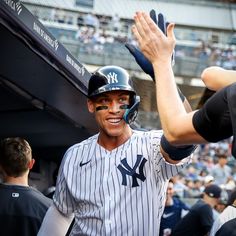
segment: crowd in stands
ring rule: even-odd
[[[121,19],[119,15],[115,12],[111,15],[97,15],[92,12],[90,13],[86,13],[78,12],[76,20],[70,13],[62,9],[56,8],[52,8],[49,14],[39,12],[36,7],[34,13],[38,18],[50,22],[54,22],[71,25],[78,26],[77,32],[68,31],[60,33],[60,36],[56,35],[58,39],[65,43],[69,40],[71,40],[78,43],[81,50],[87,53],[91,53],[101,55],[110,48],[109,45],[123,43],[129,41],[133,42],[131,31],[132,20],[126,19]],[[236,69],[236,54],[234,49],[235,45],[235,42],[229,39],[228,46],[214,43],[212,43],[212,39],[207,39],[203,36],[204,40],[200,40],[204,34],[203,30],[198,32],[195,30],[185,30],[177,29],[176,32],[177,43],[176,48],[176,60],[179,60],[187,58],[195,58],[199,64],[195,72],[197,76],[202,70],[208,66],[216,65],[226,69]],[[187,40],[190,44],[183,45],[181,42]],[[181,44],[177,44],[179,40]]]
[[[213,183],[221,187],[224,192],[227,193],[231,192],[236,186],[236,164],[234,159],[230,153],[230,144],[229,140],[225,140],[225,141],[217,143],[213,143],[202,145],[195,151],[192,163],[188,167],[184,169],[181,174],[177,176],[173,179],[174,183],[175,194],[181,198],[198,198],[201,194],[204,189],[208,184]],[[226,198],[227,194],[223,196],[222,201]]]
[[[117,13],[115,13],[111,16],[102,16],[91,13],[78,13],[77,22],[73,22],[73,17],[68,13],[62,9],[58,9],[52,8],[48,17],[42,17],[48,21],[70,24],[70,25],[77,24],[78,28],[77,32],[60,35],[63,39],[67,38],[79,41],[88,53],[96,53],[100,54],[103,53],[104,48],[104,44],[123,43],[127,41],[132,41],[131,30],[132,21],[127,19],[121,19]],[[205,65],[209,66],[214,65],[222,67],[226,69],[236,69],[236,54],[234,49],[235,45],[229,42],[228,47],[223,47],[213,43],[209,40],[200,40],[196,32],[189,31],[187,39],[192,37],[193,32],[195,36],[191,46],[182,46],[177,43],[176,50],[176,58],[193,57],[198,58],[202,65],[198,70],[202,70]],[[40,14],[36,10],[34,14],[41,18]],[[178,30],[176,34],[178,39]]]
[[[236,53],[232,46],[229,45],[224,48],[218,47],[213,44],[208,43],[203,41],[204,40],[198,40],[197,46],[193,47],[189,47],[189,49],[177,45],[176,52],[176,56],[180,58],[188,57],[192,57],[199,58],[199,61],[204,64],[205,63],[206,65],[206,63],[210,66],[218,66],[222,67],[226,69],[231,69],[235,70],[236,68]]]
[[[235,218],[235,213],[234,200],[236,203],[236,165],[235,160],[230,153],[230,140],[225,140],[218,143],[212,143],[200,146],[195,152],[193,158],[193,162],[178,175],[172,178],[169,183],[166,194],[166,200],[164,212],[161,221],[160,236],[194,235],[208,235],[215,236],[220,227],[225,223],[231,219]],[[233,228],[229,224],[229,235],[236,235],[232,230]],[[225,229],[221,228],[221,235],[225,235]]]

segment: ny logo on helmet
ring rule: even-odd
[[[108,82],[109,84],[114,83],[118,83],[117,74],[113,72],[109,72],[109,74],[107,76]]]

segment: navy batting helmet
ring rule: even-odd
[[[128,73],[126,70],[120,67],[111,65],[112,66],[106,66],[102,67],[99,69],[94,73],[92,75],[89,81],[88,90],[88,98],[91,98],[105,92],[121,90],[125,91],[129,91],[132,95],[130,98],[130,104],[123,117],[127,124],[128,123],[132,123],[135,119],[137,115],[138,111],[138,107],[140,102],[140,97],[136,95],[136,91],[134,90],[132,82]]]
[[[127,71],[121,67],[115,66],[111,65],[113,66],[106,66],[102,67],[99,69],[94,73],[92,75],[89,81],[88,90],[88,97],[92,97],[100,94],[106,92],[116,90],[123,90],[132,92],[136,94],[135,90],[134,90],[132,82]]]

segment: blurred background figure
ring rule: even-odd
[[[172,180],[170,180],[168,184],[166,196],[166,199],[164,211],[161,219],[160,228],[160,232],[159,236],[166,236],[171,235],[171,232],[174,227],[180,220],[189,210],[189,206],[187,205],[179,199],[179,197],[174,196],[175,193],[174,188],[174,184]]]
[[[45,196],[52,199],[55,191],[57,178],[58,174],[59,166],[57,166],[53,172],[53,177],[52,175],[53,182],[52,186],[51,186],[43,192]]]
[[[116,32],[120,30],[121,24],[119,15],[116,13],[112,16],[111,24],[112,28],[115,32]]]
[[[203,198],[199,200],[191,207],[189,211],[177,224],[172,231],[172,236],[200,236],[207,235],[210,231],[214,221],[214,215],[213,210],[216,205],[217,205],[221,195],[221,188],[218,186],[213,184],[206,187],[203,194]]]
[[[227,154],[223,151],[219,150],[215,155],[217,158],[217,164],[212,168],[211,173],[211,174],[214,178],[214,183],[218,185],[224,186],[232,177],[232,168],[227,165],[228,161],[228,159]]]
[[[214,181],[214,177],[210,175],[206,175],[208,176],[205,176],[204,181],[204,185],[205,187],[213,183]]]
[[[11,236],[15,235],[24,236],[32,236],[36,235],[40,227],[46,212],[51,203],[51,200],[43,195],[42,193],[28,185],[28,175],[33,166],[35,161],[32,157],[32,151],[28,142],[22,138],[15,137],[17,138],[7,138],[1,141],[0,146],[0,167],[3,177],[3,183],[0,184],[0,194],[1,198],[0,205],[0,226],[1,230],[0,232],[1,236]]]
[[[86,15],[85,13],[83,20],[84,24],[88,27],[92,27],[97,30],[99,27],[99,21],[96,15],[92,13],[87,13]]]
[[[220,213],[227,207],[229,199],[229,194],[226,189],[222,189],[221,195],[218,203],[215,207],[217,217],[215,218],[217,218]]]
[[[176,195],[177,196],[181,198],[183,198],[185,194],[185,190],[186,191],[188,190],[188,186],[187,188],[185,180],[185,175],[181,174],[180,174],[178,175],[177,175],[172,178],[172,182],[174,183],[174,191]]]

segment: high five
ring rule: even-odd
[[[171,65],[171,58],[175,45],[174,24],[170,23],[167,28],[167,35],[164,34],[156,25],[152,20],[149,15],[143,12],[137,12],[134,17],[135,23],[132,30],[139,44],[141,50],[145,56],[153,65],[156,81],[157,103],[159,113],[164,134],[170,143],[177,145],[195,143],[216,142],[229,137],[236,133],[236,126],[235,122],[236,110],[236,85],[233,78],[229,84],[227,77],[235,78],[236,72],[228,71],[224,71],[222,81],[225,86],[230,85],[220,90],[206,102],[200,110],[187,113],[184,108],[182,103],[178,95],[173,72]],[[236,156],[236,148],[234,140],[233,143],[233,155]]]

